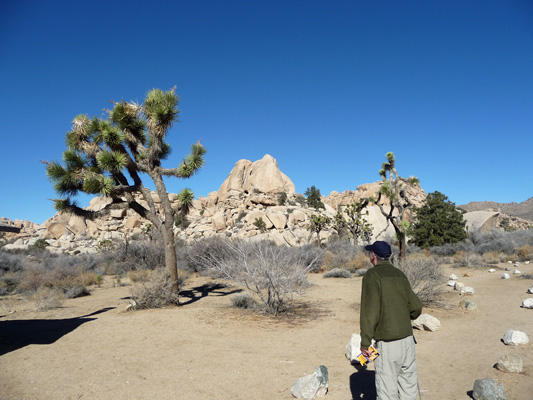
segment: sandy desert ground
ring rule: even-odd
[[[275,318],[232,308],[230,299],[238,287],[224,287],[205,277],[193,277],[186,283],[184,306],[158,310],[125,312],[131,287],[112,287],[109,277],[101,288],[92,288],[92,296],[65,301],[63,308],[36,313],[26,301],[2,299],[4,306],[0,311],[0,399],[203,399],[207,400],[246,399],[267,400],[292,398],[291,387],[297,378],[310,374],[320,365],[328,366],[330,379],[329,392],[324,399],[374,399],[373,366],[365,370],[356,369],[345,357],[345,348],[352,333],[358,333],[358,306],[362,278],[342,279],[324,279],[317,273],[309,277],[312,287],[298,300],[299,306],[294,315]],[[421,395],[423,400],[470,399],[475,379],[491,377],[503,385],[509,398],[519,400],[533,399],[533,360],[532,343],[513,347],[504,345],[500,340],[508,329],[524,331],[533,339],[533,310],[521,308],[522,300],[533,296],[525,293],[533,281],[520,279],[513,275],[508,281],[499,278],[506,264],[501,264],[497,273],[489,273],[485,270],[469,270],[473,277],[462,277],[468,269],[446,269],[447,274],[455,273],[461,281],[475,289],[475,294],[468,297],[479,306],[475,311],[463,311],[457,307],[462,297],[448,286],[446,300],[450,307],[423,310],[441,320],[442,328],[435,332],[415,331]],[[511,353],[522,358],[525,371],[520,374],[505,373],[493,368],[499,356]],[[533,264],[520,266],[523,273],[533,273]],[[8,314],[5,310],[10,308],[16,312]]]

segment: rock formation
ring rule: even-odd
[[[207,196],[194,200],[192,210],[187,218],[187,222],[176,228],[176,236],[189,243],[216,235],[227,237],[256,240],[270,240],[280,245],[301,246],[317,238],[311,237],[308,228],[309,218],[318,211],[306,206],[302,195],[295,193],[295,184],[280,170],[276,160],[267,154],[260,160],[253,162],[246,160],[238,161],[218,190],[212,192]],[[46,239],[52,251],[76,253],[95,252],[99,242],[106,240],[122,239],[149,232],[150,223],[131,210],[115,210],[104,218],[93,221],[70,215],[56,214],[39,226],[28,221],[0,221],[6,224],[13,224],[21,228],[20,234],[4,232],[4,239],[16,242],[9,245],[14,248],[24,248],[40,239]],[[339,193],[334,191],[322,199],[326,208],[320,212],[333,219],[339,206],[348,204],[366,197],[375,196],[381,185],[380,181],[358,186],[356,190]],[[373,225],[373,240],[394,238],[394,227],[387,225],[377,206],[370,206],[365,219]],[[471,229],[483,229],[494,218],[494,214],[480,216],[473,213],[472,219],[467,212],[465,216]],[[422,206],[427,194],[419,187],[413,188],[406,184],[409,197],[415,206]],[[112,200],[95,196],[87,208],[91,210],[99,210]],[[322,241],[335,233],[332,227],[324,230],[319,234]],[[174,209],[180,206],[177,194],[170,193],[169,198]],[[162,202],[154,191],[152,195],[157,208]],[[265,224],[261,230],[256,222],[259,218]],[[280,204],[280,194],[286,198],[285,204]],[[146,206],[143,199],[137,199],[142,204]],[[500,219],[506,217],[497,213]]]

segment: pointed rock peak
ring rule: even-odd
[[[289,178],[279,170],[278,164],[275,158],[267,153],[262,159],[254,162],[247,160],[239,160],[234,167],[218,191],[218,196],[219,200],[224,200],[227,196],[228,192],[233,191],[247,192],[256,191],[263,193],[275,194],[283,192],[290,193],[295,193],[295,186]]]

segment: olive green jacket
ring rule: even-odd
[[[362,288],[360,314],[361,348],[369,348],[372,339],[389,341],[403,338],[412,335],[411,319],[416,319],[422,312],[422,303],[414,293],[407,278],[404,273],[395,267],[388,261],[380,261],[377,265],[366,272],[362,281]]]

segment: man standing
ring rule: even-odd
[[[373,338],[376,342],[379,356],[375,361],[377,400],[416,400],[418,381],[416,363],[415,344],[411,322],[421,314],[422,304],[413,291],[407,278],[404,273],[392,265],[389,259],[392,253],[391,247],[385,241],[377,241],[364,248],[370,252],[370,260],[374,267],[368,270],[363,276],[360,313],[361,343],[361,351],[367,358],[370,354],[368,349]]]

